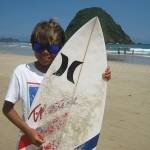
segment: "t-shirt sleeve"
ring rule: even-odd
[[[5,100],[10,102],[15,103],[19,100],[19,94],[20,96],[19,91],[19,81],[15,72],[15,70],[11,77],[8,88],[7,93],[5,99]]]

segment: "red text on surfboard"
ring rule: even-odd
[[[59,141],[58,140],[54,140],[48,143],[43,144],[40,150],[57,150],[59,143]]]
[[[53,134],[51,133],[55,132],[60,129],[64,126],[66,122],[68,117],[68,113],[66,111],[64,114],[60,116],[56,116],[53,120],[49,122],[45,125],[44,125],[41,127],[37,128],[37,130],[45,135],[48,134]]]
[[[38,122],[37,121],[39,118],[41,121],[42,117],[42,116],[45,110],[45,104],[43,108],[41,105],[42,104],[40,104],[36,106],[31,112],[28,118],[28,121],[32,115],[33,117],[34,122]]]
[[[46,103],[43,107],[41,104],[39,104],[33,108],[33,109],[29,115],[28,120],[32,117],[33,121],[36,122],[39,120],[37,119],[41,120],[44,113],[47,114],[51,114],[56,112],[61,109],[63,109],[63,108],[68,106],[74,103],[71,101],[70,101],[61,100],[49,106],[46,105]]]

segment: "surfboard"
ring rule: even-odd
[[[91,150],[95,149],[99,138],[101,129],[104,112],[106,96],[106,88],[107,84],[102,78],[102,73],[106,70],[107,62],[106,51],[102,29],[98,17],[94,17],[84,25],[69,39],[61,50],[58,54],[45,75],[43,80],[40,86],[33,102],[31,108],[28,118],[26,121],[30,127],[34,128],[38,131],[44,133],[46,141],[40,148],[34,147],[36,146],[30,144],[30,143],[25,135],[22,136],[19,143],[19,150],[39,149],[48,150]]]

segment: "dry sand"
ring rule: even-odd
[[[108,61],[112,71],[112,79],[108,83],[108,88],[106,106],[104,117],[104,120],[101,132],[100,142],[97,148],[99,150],[150,150],[150,65],[144,65],[128,64],[115,61]],[[21,63],[29,62],[35,58],[31,56],[25,56],[10,54],[0,54],[0,110],[3,104],[3,100],[5,96],[10,76],[15,66]],[[16,138],[18,131],[18,129],[7,120],[1,112],[0,114],[0,150],[15,150]],[[18,112],[20,108],[17,106]]]

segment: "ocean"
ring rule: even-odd
[[[15,43],[11,42],[10,43],[8,42],[0,42],[0,53],[9,53],[23,55],[32,55],[33,53],[31,46],[31,44],[26,42],[13,42]]]
[[[129,45],[125,44],[106,44],[106,45],[108,60],[121,61],[127,63],[144,64],[150,65],[150,44],[127,44]],[[14,42],[16,43],[8,42],[0,42],[0,53],[12,53],[22,55],[33,55],[33,50],[32,52],[31,44],[26,42]]]
[[[150,65],[150,44],[107,44],[106,46],[108,59],[112,60],[116,60],[121,61],[126,63],[143,64]]]

